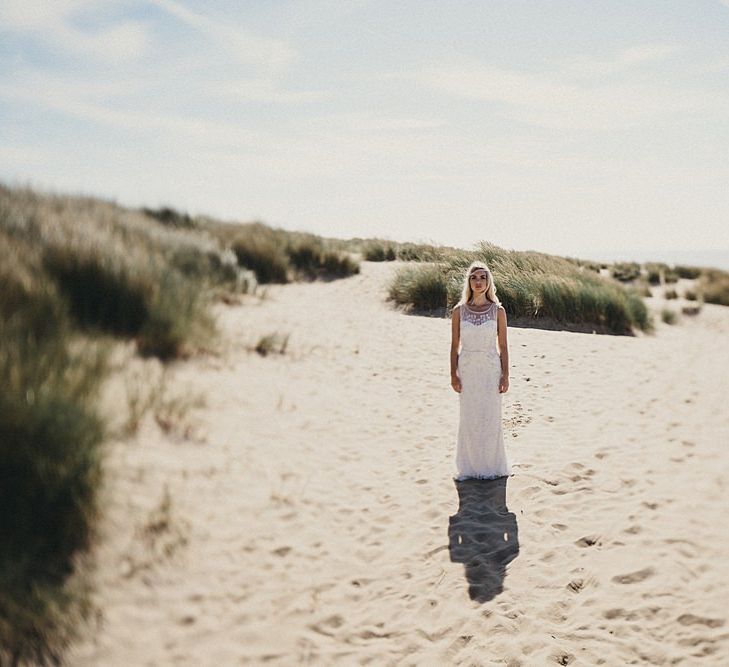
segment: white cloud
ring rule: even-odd
[[[212,18],[206,15],[195,12],[175,0],[148,0],[154,5],[196,30],[209,37],[214,42],[216,46],[224,48],[241,62],[264,66],[274,70],[280,70],[294,60],[297,54],[294,48],[285,41],[258,36],[242,28]]]
[[[87,0],[57,0],[51,3],[40,0],[4,0],[0,5],[0,20],[4,29],[30,31],[44,29],[62,23],[73,11],[95,4]]]
[[[198,139],[211,143],[221,143],[226,145],[239,147],[243,146],[254,147],[260,139],[259,135],[246,130],[241,126],[202,119],[168,114],[142,112],[116,108],[69,93],[80,91],[78,86],[67,87],[63,84],[54,84],[49,81],[42,87],[35,86],[23,88],[16,86],[8,86],[0,84],[0,97],[12,102],[28,103],[67,114],[74,117],[95,123],[140,132],[162,132],[175,137],[180,141],[190,141]]]
[[[97,58],[110,62],[127,62],[135,60],[144,55],[150,42],[146,25],[138,21],[125,21],[111,27],[92,31],[79,29],[72,24],[72,20],[77,13],[94,11],[99,12],[110,7],[109,3],[104,3],[97,0],[54,0],[54,2],[43,2],[39,0],[4,0],[0,5],[0,23],[5,31],[12,31],[34,35],[47,45],[64,52],[86,57]]]
[[[601,59],[581,57],[566,65],[563,71],[566,74],[572,74],[590,76],[602,76],[620,73],[635,67],[649,63],[662,62],[679,51],[679,47],[670,44],[658,43],[647,43],[625,49],[611,58]]]
[[[269,79],[248,79],[222,82],[206,85],[205,88],[208,94],[245,102],[256,102],[289,105],[318,102],[330,99],[334,96],[334,92],[329,90],[288,90],[282,89],[273,81]]]
[[[537,74],[499,68],[478,61],[463,61],[457,64],[432,67],[404,73],[390,74],[389,78],[410,80],[421,86],[457,97],[474,99],[493,104],[496,112],[506,117],[537,126],[568,130],[605,130],[634,126],[656,118],[679,113],[715,112],[721,114],[729,113],[729,95],[719,92],[673,88],[656,83],[639,85],[624,82],[572,81],[563,70]],[[629,59],[648,58],[648,52],[638,51],[622,56]]]

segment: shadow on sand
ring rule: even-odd
[[[506,508],[506,492],[507,476],[491,480],[468,479],[455,482],[459,496],[459,508],[457,513],[449,518],[449,549],[451,561],[463,563],[471,599],[482,603],[490,600],[503,592],[503,584],[507,566],[519,553],[517,517]]]

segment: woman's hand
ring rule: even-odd
[[[461,380],[460,379],[457,375],[453,375],[451,378],[451,385],[454,390],[458,393],[460,393],[462,388]]]
[[[506,375],[502,374],[500,379],[499,388],[499,392],[501,393],[505,393],[508,391],[509,387],[509,379],[508,375]]]

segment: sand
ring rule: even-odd
[[[453,481],[458,399],[448,384],[449,320],[403,314],[386,301],[386,285],[398,263],[364,263],[360,275],[337,281],[269,287],[263,300],[215,309],[223,336],[222,351],[175,364],[166,374],[170,393],[205,402],[158,423],[148,414],[136,436],[115,439],[109,446],[103,520],[96,555],[94,602],[98,621],[68,655],[72,665],[627,665],[729,665],[729,503],[729,410],[729,308],[711,305],[673,327],[658,321],[655,335],[615,336],[510,327],[511,388],[504,398],[504,438],[515,475],[497,482]],[[263,357],[249,350],[262,335],[276,331],[290,334],[286,354]],[[136,364],[147,379],[158,371],[153,362],[120,361],[126,373]]]

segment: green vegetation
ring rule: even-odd
[[[267,356],[270,354],[285,354],[290,336],[290,334],[285,335],[278,333],[272,333],[261,337],[255,347],[255,351],[262,356]]]
[[[353,238],[348,240],[334,239],[327,239],[326,242],[333,248],[341,252],[359,253],[365,261],[391,261],[395,260],[419,262],[432,262],[445,261],[449,256],[463,252],[462,250],[446,246],[438,246],[430,244],[391,241],[375,238],[366,239],[358,238]]]
[[[203,226],[221,243],[232,248],[240,265],[254,272],[258,282],[264,284],[277,283],[281,284],[304,279],[329,279],[349,276],[359,272],[359,265],[340,242],[300,232],[290,232],[269,227],[259,222],[242,224],[235,224],[206,221]]]
[[[364,259],[368,261],[392,261],[397,259],[397,252],[395,244],[379,242],[379,241],[374,240],[366,245],[363,252]]]
[[[0,563],[0,664],[61,664],[64,652],[89,611],[88,578],[82,565],[98,518],[97,492],[101,481],[101,446],[109,430],[96,402],[109,371],[107,356],[115,340],[134,340],[139,353],[169,361],[207,344],[214,330],[208,308],[214,299],[256,290],[254,273],[286,279],[329,277],[354,274],[359,268],[347,252],[337,250],[318,237],[272,230],[264,225],[228,225],[166,209],[134,211],[97,199],[48,195],[0,185],[0,383]],[[285,352],[287,338],[262,342],[260,351]],[[175,420],[162,410],[156,417],[163,429]]]
[[[677,265],[673,269],[679,278],[690,279],[695,279],[699,277],[703,270],[702,268],[698,267],[682,265]]]
[[[668,283],[675,283],[679,278],[679,274],[665,263],[661,263],[649,262],[644,265],[644,269],[647,275],[648,282],[653,285]]]
[[[87,601],[81,581],[73,576],[72,555],[88,545],[97,511],[95,492],[100,479],[99,450],[105,428],[92,400],[107,369],[103,347],[79,340],[71,344],[72,330],[70,317],[56,285],[37,268],[38,251],[11,237],[0,227],[0,374],[0,504],[0,663],[29,662],[44,664],[46,660],[57,660],[73,637],[79,615],[84,615]]]
[[[589,324],[616,333],[629,333],[635,328],[649,331],[652,326],[647,309],[639,293],[596,275],[592,269],[560,257],[534,252],[508,251],[488,243],[481,243],[479,250],[455,255],[446,263],[404,268],[397,273],[390,287],[390,296],[395,302],[408,305],[419,310],[434,310],[443,306],[452,307],[460,297],[462,276],[470,262],[477,259],[486,262],[494,274],[499,298],[511,317],[536,320],[548,318],[565,325]]]
[[[195,222],[187,213],[181,213],[170,207],[163,207],[158,209],[144,208],[141,209],[144,214],[155,219],[164,224],[179,228],[195,229],[197,226]]]
[[[635,262],[619,262],[612,265],[610,269],[610,275],[615,279],[622,282],[628,282],[637,279],[640,275],[640,265]]]
[[[569,257],[565,257],[566,260],[575,264],[580,267],[583,267],[592,271],[599,274],[602,268],[607,268],[606,264],[589,260],[584,260],[577,258]]]
[[[416,311],[436,311],[447,307],[449,299],[448,277],[447,272],[441,265],[420,264],[416,266],[405,266],[398,271],[389,288],[389,297],[397,303],[411,305]]]
[[[676,312],[668,308],[664,308],[661,312],[661,318],[664,323],[671,325],[676,324],[678,320],[678,316]]]
[[[255,273],[257,281],[264,284],[273,283],[288,283],[288,260],[283,248],[267,235],[242,235],[233,240],[232,247],[239,264],[248,268]]]
[[[701,311],[702,307],[701,304],[696,304],[698,305],[684,306],[682,307],[681,311],[684,315],[693,316],[698,315]]]
[[[666,289],[664,293],[664,298],[667,299],[676,299],[678,298],[678,294],[676,290],[672,288],[668,289]]]
[[[704,269],[698,279],[698,289],[703,298],[704,302],[709,303],[729,306],[729,272],[724,271],[717,269]]]

